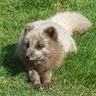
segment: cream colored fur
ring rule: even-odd
[[[54,26],[56,29],[58,33],[58,37],[59,41],[62,45],[64,50],[64,52],[69,53],[67,52],[72,52],[76,51],[76,47],[74,39],[70,36],[75,35],[76,35],[84,33],[88,31],[91,27],[92,26],[91,23],[87,18],[80,14],[75,12],[65,12],[61,13],[58,13],[52,17],[46,20],[42,20],[31,23],[29,23],[35,26],[35,30],[36,28],[40,30],[38,31],[42,33],[44,28],[51,26]],[[37,31],[33,33],[37,34],[40,34],[36,29],[35,31]]]
[[[51,21],[56,23],[60,25],[65,29],[68,30],[69,34],[72,35],[76,35],[84,33],[88,31],[91,27],[91,23],[87,18],[80,14],[75,12],[65,12],[63,13],[58,13],[54,16],[50,18]]]
[[[42,20],[30,23],[27,24],[23,30],[20,37],[19,41],[17,45],[17,51],[16,51],[18,55],[26,66],[29,72],[29,76],[31,81],[37,90],[38,89],[42,89],[42,83],[44,87],[48,89],[52,89],[51,80],[51,71],[60,65],[67,54],[67,53],[76,51],[76,47],[74,39],[73,40],[72,35],[76,35],[84,33],[88,31],[91,27],[91,23],[87,18],[80,14],[75,12],[65,12],[63,13],[58,13],[54,16],[46,20]],[[41,45],[39,44],[38,46],[38,42],[42,44]],[[43,43],[44,45],[44,46],[42,45]],[[41,47],[41,48],[38,47],[42,46]]]

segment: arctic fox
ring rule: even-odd
[[[36,21],[31,23],[26,24],[26,25],[21,34],[20,39],[17,45],[17,51],[16,51],[18,55],[21,59],[27,68],[29,73],[29,77],[33,85],[37,90],[46,88],[47,89],[52,89],[51,78],[51,71],[61,65],[63,60],[68,53],[76,51],[76,47],[74,39],[73,40],[72,35],[76,35],[84,33],[88,31],[91,27],[91,23],[87,18],[80,14],[75,12],[64,12],[62,13],[57,13],[56,15],[45,20]]]

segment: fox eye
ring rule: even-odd
[[[29,46],[29,42],[25,43],[26,48],[30,47]]]
[[[44,43],[43,42],[39,42],[39,40],[36,45],[37,50],[38,49],[41,49],[45,47]]]

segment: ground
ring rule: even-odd
[[[96,96],[96,30],[95,32],[96,26],[96,21],[95,23],[96,17],[96,0],[45,0],[0,0],[0,96]],[[54,70],[52,74],[53,74],[52,81],[54,87],[53,90],[49,91],[50,90],[37,91],[32,87],[30,83],[28,83],[27,74],[26,68],[23,66],[21,61],[14,55],[15,51],[15,47],[19,37],[20,33],[24,27],[26,23],[31,22],[42,19],[45,19],[51,16],[60,11],[75,11],[80,13],[87,17],[92,23],[92,27],[90,31],[83,35],[79,35],[75,37],[72,37],[75,39],[77,47],[77,53],[68,54],[66,58],[60,67],[56,70]]]

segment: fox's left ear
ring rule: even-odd
[[[30,23],[28,23],[25,27],[25,33],[30,32],[34,27],[34,25]]]
[[[44,31],[51,39],[56,41],[58,37],[58,35],[56,31],[55,27],[51,26],[51,27],[46,28]]]

